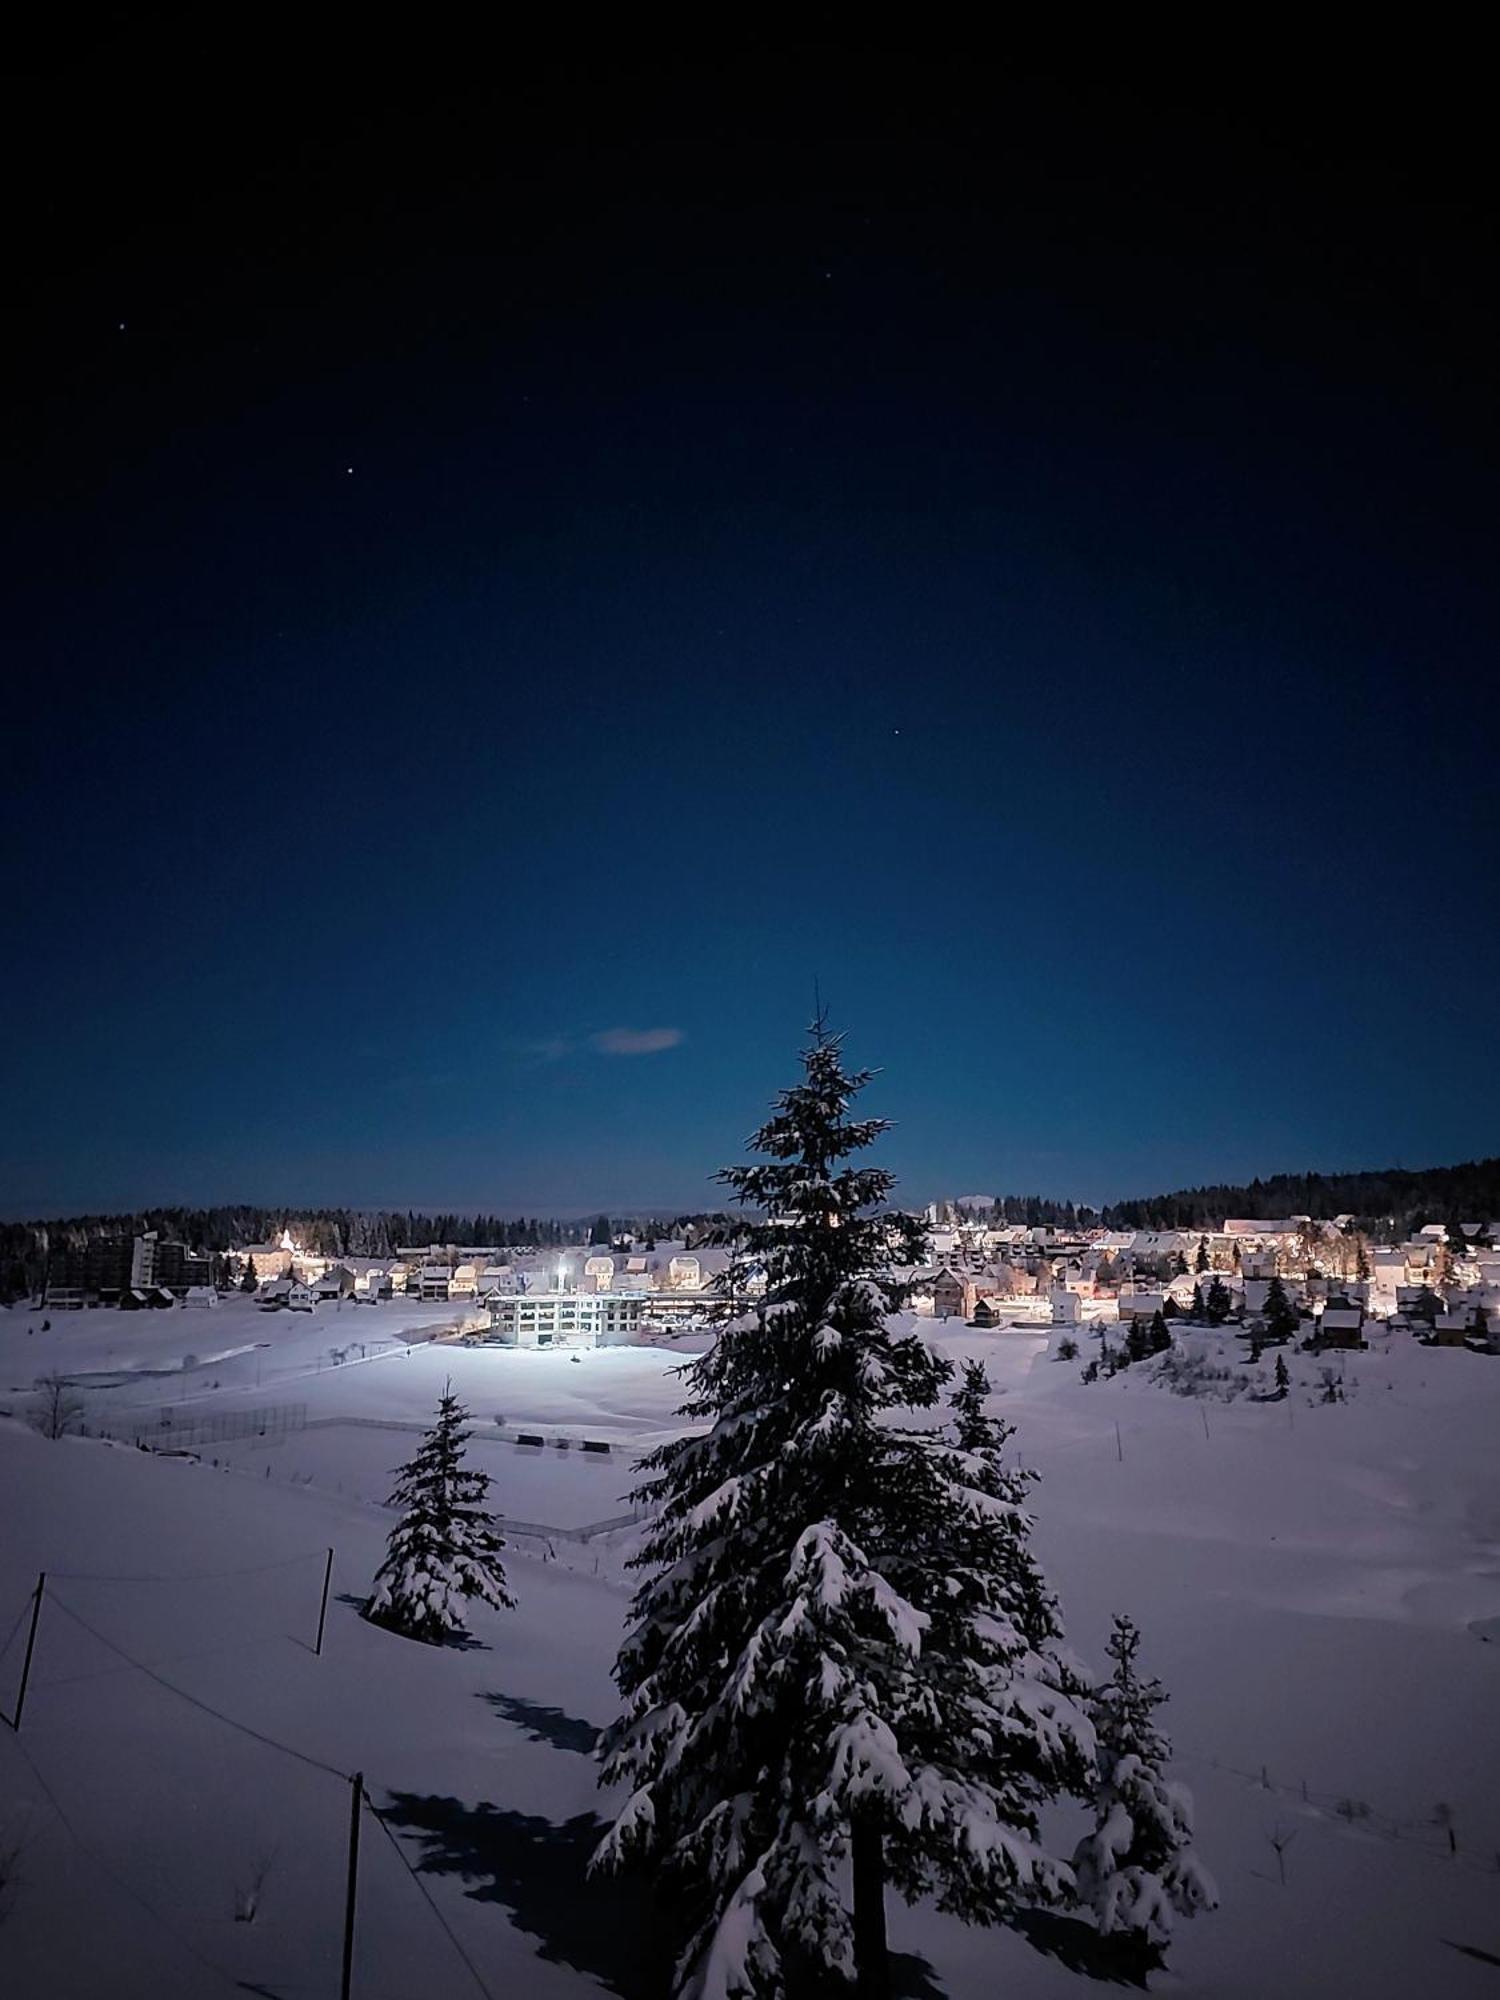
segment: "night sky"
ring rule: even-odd
[[[1415,77],[1333,92],[1109,89],[975,66],[748,59],[713,69],[527,67],[471,89],[462,59],[404,89],[181,75],[146,86],[151,51],[122,46],[21,80],[11,135],[5,589],[1,1210],[20,1215],[178,1199],[570,1209],[700,1204],[793,1065],[817,982],[897,1129],[885,1148],[908,1197],[1014,1189],[1097,1199],[1281,1169],[1437,1164],[1496,1149],[1500,846],[1496,838],[1494,235],[1481,119]]]

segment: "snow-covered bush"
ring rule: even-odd
[[[1230,1368],[1218,1366],[1201,1354],[1185,1349],[1174,1349],[1164,1354],[1150,1374],[1150,1379],[1178,1395],[1208,1398],[1229,1401],[1246,1392],[1250,1385],[1249,1377]]]

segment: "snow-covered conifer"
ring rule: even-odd
[[[466,1632],[465,1606],[474,1599],[498,1609],[514,1607],[499,1556],[505,1545],[484,1505],[490,1482],[487,1475],[464,1466],[467,1412],[446,1384],[435,1426],[425,1434],[415,1457],[400,1471],[389,1504],[404,1510],[388,1539],[388,1550],[363,1613],[368,1620],[409,1637],[436,1645]]]
[[[949,1762],[974,1778],[986,1838],[996,1849],[996,1866],[980,1872],[927,1852],[928,1828],[893,1815],[884,1836],[891,1880],[909,1899],[924,1892],[969,1921],[992,1922],[1020,1901],[1043,1902],[1069,1891],[1068,1870],[1040,1846],[1040,1808],[1061,1793],[1086,1793],[1095,1751],[1094,1728],[1080,1703],[1087,1686],[1082,1669],[1063,1651],[1060,1610],[1030,1547],[1031,1518],[1025,1505],[1036,1474],[1006,1463],[1003,1454],[1014,1431],[985,1410],[990,1387],[982,1362],[965,1362],[945,1431],[904,1434],[909,1448],[893,1462],[903,1500],[897,1537],[878,1549],[882,1571],[925,1618],[921,1656],[903,1717],[905,1732],[939,1768]]]
[[[1175,1915],[1191,1916],[1218,1906],[1217,1887],[1193,1850],[1192,1800],[1186,1789],[1166,1778],[1172,1747],[1155,1723],[1155,1711],[1167,1698],[1159,1680],[1140,1678],[1136,1664],[1141,1635],[1129,1617],[1117,1616],[1107,1650],[1115,1665],[1110,1678],[1094,1690],[1089,1703],[1097,1737],[1096,1782],[1092,1801],[1096,1825],[1074,1854],[1078,1893],[1104,1934],[1133,1932],[1159,1945],[1170,1937]]]
[[[1210,1326],[1223,1326],[1232,1309],[1232,1296],[1220,1277],[1215,1273],[1204,1297],[1204,1316]]]
[[[891,1318],[905,1297],[896,1270],[916,1261],[921,1232],[909,1219],[881,1212],[894,1184],[887,1172],[844,1164],[886,1128],[849,1113],[869,1074],[844,1072],[839,1044],[819,1020],[803,1056],[804,1080],[783,1093],[751,1145],[764,1159],[720,1175],[744,1208],[726,1294],[743,1297],[746,1271],[763,1273],[766,1289],[753,1310],[725,1320],[713,1349],[690,1365],[687,1415],[709,1428],[653,1452],[641,1495],[657,1512],[638,1562],[652,1573],[638,1592],[616,1671],[626,1710],[606,1739],[603,1781],[630,1787],[595,1862],[611,1867],[639,1857],[671,1888],[685,1922],[676,1989],[712,2000],[772,1995],[858,1976],[862,1993],[885,1989],[884,1885],[930,1894],[968,1919],[997,1918],[1019,1897],[1046,1898],[1071,1886],[1070,1870],[1040,1846],[1035,1808],[1069,1767],[1087,1730],[1044,1652],[1056,1631],[1054,1611],[1027,1552],[1018,1492],[995,1462],[995,1434],[960,1411],[960,1438],[893,1429],[890,1413],[933,1407],[952,1369]]]
[[[1268,1285],[1263,1314],[1266,1340],[1274,1345],[1294,1339],[1299,1325],[1297,1312],[1287,1295],[1283,1281],[1279,1274],[1273,1277]]]

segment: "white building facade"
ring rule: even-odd
[[[569,1292],[541,1292],[489,1298],[490,1341],[523,1348],[559,1346],[593,1347],[629,1343],[639,1331],[645,1301],[640,1296],[617,1293]]]

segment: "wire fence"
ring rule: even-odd
[[[261,1438],[273,1444],[307,1428],[307,1404],[295,1403],[184,1416],[181,1407],[161,1406],[154,1419],[145,1412],[117,1411],[92,1419],[83,1426],[84,1433],[157,1450],[168,1448],[191,1449],[203,1445]]]
[[[1488,1858],[1464,1850],[1456,1827],[1434,1807],[1425,1817],[1397,1814],[1378,1808],[1360,1795],[1319,1790],[1301,1779],[1294,1785],[1271,1778],[1268,1764],[1253,1772],[1198,1752],[1186,1751],[1179,1745],[1174,1753],[1177,1761],[1212,1769],[1244,1781],[1247,1786],[1292,1803],[1312,1818],[1338,1822],[1342,1828],[1377,1838],[1416,1846],[1428,1855],[1488,1876],[1500,1872],[1500,1850]]]
[[[139,1673],[172,1697],[259,1746],[343,1785],[358,1785],[360,1806],[376,1821],[473,1984],[485,2000],[494,2000],[494,1995],[403,1848],[401,1840],[372,1799],[361,1774],[350,1773],[300,1747],[256,1727],[186,1689],[136,1655],[66,1601],[53,1586],[60,1582],[138,1585],[216,1581],[274,1569],[289,1568],[315,1554],[327,1558],[332,1552],[319,1550],[266,1565],[168,1576],[57,1572],[48,1575],[45,1603],[121,1661],[123,1670]],[[90,1864],[197,1964],[236,1991],[261,1990],[203,1952],[179,1925],[119,1872],[81,1832],[18,1730],[18,1720],[10,1719],[13,1742],[67,1837]],[[1,1663],[33,1613],[41,1585],[23,1603],[0,1653]],[[40,1683],[49,1692],[95,1676],[81,1674]]]
[[[116,1639],[59,1594],[54,1585],[112,1585],[131,1588],[228,1580],[299,1566],[329,1552],[307,1551],[271,1563],[174,1574],[94,1572],[58,1572],[48,1577],[47,1604],[121,1662],[121,1670],[137,1672],[171,1697],[253,1743],[341,1785],[358,1784],[361,1809],[372,1815],[475,1989],[486,2000],[494,2000],[488,1985],[406,1852],[400,1838],[372,1799],[362,1777],[250,1724],[178,1684]],[[1291,1806],[1301,1815],[1347,1833],[1403,1845],[1471,1872],[1491,1874],[1500,1868],[1500,1853],[1488,1860],[1461,1850],[1456,1829],[1439,1809],[1419,1819],[1385,1810],[1362,1798],[1272,1778],[1267,1764],[1254,1771],[1178,1746],[1177,1761],[1220,1772]],[[80,1830],[27,1745],[15,1734],[12,1739],[68,1839],[107,1882],[182,1952],[227,1987],[247,1991],[245,1981],[209,1955],[170,1916],[119,1872]],[[0,1665],[9,1657],[33,1606],[30,1598],[21,1607],[0,1650]],[[1288,1843],[1279,1823],[1267,1836],[1281,1857]],[[93,1676],[81,1674],[43,1683],[51,1691]],[[1072,1441],[1108,1444],[1115,1440],[1106,1436]]]

